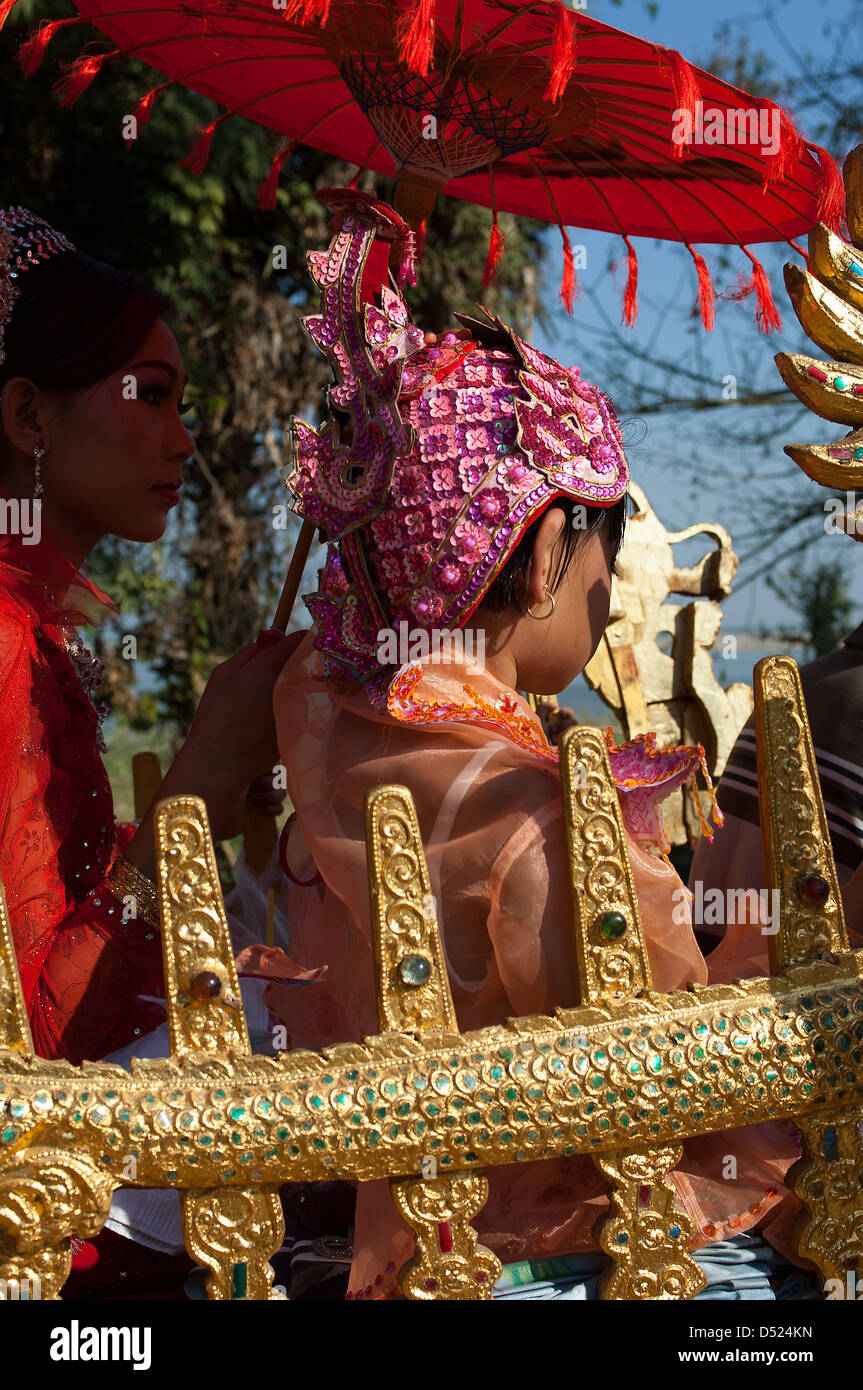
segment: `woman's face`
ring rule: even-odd
[[[178,503],[185,462],[194,454],[195,442],[178,412],[186,379],[176,339],[164,320],[158,319],[132,359],[100,382],[66,397],[50,392],[40,392],[39,424],[46,451],[41,467],[44,490],[43,518],[64,532],[86,553],[101,536],[109,534],[132,541],[151,542],[162,536],[169,512]],[[27,448],[25,443],[12,437],[18,448]]]

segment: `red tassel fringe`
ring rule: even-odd
[[[564,266],[559,296],[568,314],[573,314],[573,302],[576,291],[576,283],[573,253],[566,229],[562,224],[560,228],[563,240]]]
[[[782,320],[774,302],[767,275],[760,263],[745,246],[742,249],[753,265],[753,275],[747,291],[749,294],[754,288],[757,299],[756,317],[759,330],[763,335],[782,328]]]
[[[638,267],[636,252],[628,236],[624,235],[624,239],[628,253],[628,275],[624,295],[622,320],[628,327],[633,327],[637,320],[638,311],[637,304]]]
[[[288,0],[283,15],[286,22],[293,22],[303,25],[319,20],[322,27],[326,25],[329,16],[330,0]]]
[[[276,205],[279,179],[282,166],[294,147],[294,142],[288,141],[277,151],[272,160],[267,177],[258,189],[258,196],[257,207],[262,210],[273,210]]]
[[[45,22],[32,37],[20,46],[16,55],[25,77],[29,78],[35,73],[41,64],[48,44],[58,30],[68,25],[79,23],[81,19],[77,17]]]
[[[548,85],[542,99],[555,104],[563,95],[575,66],[575,23],[573,14],[566,10],[561,0],[558,0],[556,13],[554,34],[550,56],[550,76]]]
[[[116,49],[92,55],[86,55],[75,60],[69,67],[65,75],[54,84],[52,90],[62,94],[62,105],[66,107],[74,104],[97,75],[106,59],[120,55],[120,50]]]
[[[488,289],[495,281],[498,266],[504,251],[505,240],[499,228],[497,213],[495,213],[490,231],[488,254],[482,277],[482,289]]]
[[[424,256],[426,246],[427,232],[427,219],[423,218],[419,224],[415,233],[415,251],[416,259],[419,260]]]
[[[17,2],[17,0],[0,0],[0,30],[2,30],[6,20]]]
[[[670,74],[672,84],[675,109],[690,111],[694,121],[695,113],[695,104],[699,97],[699,88],[693,69],[678,51],[656,45],[661,68]],[[682,159],[684,154],[684,143],[677,144],[672,141],[672,154],[674,158]]]
[[[709,331],[713,329],[715,320],[715,293],[708,268],[703,258],[689,243],[685,243],[686,247],[694,261],[698,278],[698,298],[697,303],[704,327]]]
[[[776,154],[765,160],[762,192],[772,183],[780,181],[793,171],[793,165],[799,158],[804,147],[802,139],[787,112],[780,108],[770,108],[780,110],[780,144]]]
[[[217,118],[205,129],[201,133],[200,137],[193,146],[188,155],[177,163],[177,167],[189,167],[193,174],[199,176],[204,172],[209,158],[210,146],[215,129],[232,113],[227,113]]]
[[[143,98],[139,101],[131,115],[137,126],[147,125],[151,118],[153,104],[161,86],[157,86],[145,94]],[[126,139],[127,148],[131,148],[133,139]]]
[[[404,10],[397,24],[397,51],[399,60],[413,73],[420,76],[426,76],[432,64],[435,34],[435,0],[413,0],[412,5]]]
[[[816,219],[824,223],[838,235],[840,230],[840,222],[845,210],[844,185],[842,175],[832,156],[823,147],[810,143],[807,148],[818,155],[823,177],[816,212]]]

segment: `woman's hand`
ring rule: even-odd
[[[564,731],[578,722],[574,711],[569,707],[558,707],[547,701],[539,701],[537,705],[537,713],[551,745],[557,745]]]
[[[279,759],[273,708],[273,688],[284,666],[306,634],[302,630],[286,636],[277,632],[267,632],[215,668],[204,690],[189,733],[154,798],[153,806],[163,799],[179,795],[198,796],[205,802],[213,840],[231,839],[243,831],[247,795],[252,784],[256,784],[255,796],[274,804],[273,769]],[[124,856],[152,878],[156,872],[152,813],[146,813]],[[258,784],[269,781],[268,789]]]
[[[279,759],[273,708],[273,689],[282,669],[306,633],[301,631],[285,636],[279,633],[266,633],[214,669],[201,698],[189,733],[162,786],[160,797],[183,791],[202,796],[206,801],[214,838],[223,840],[241,832],[246,796],[253,787],[252,800],[278,815],[285,793],[273,790],[273,769]]]
[[[277,818],[282,812],[287,795],[286,790],[275,787],[273,773],[269,771],[264,773],[252,781],[248,790],[248,800],[268,814]]]

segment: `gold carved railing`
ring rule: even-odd
[[[71,1064],[34,1058],[4,907],[0,992],[0,1280],[41,1281],[42,1297],[57,1298],[70,1267],[70,1238],[98,1232],[118,1186],[179,1189],[188,1250],[209,1271],[208,1294],[215,1299],[274,1298],[269,1258],[283,1237],[279,1185],[297,1180],[390,1178],[395,1204],[416,1234],[416,1255],[400,1273],[403,1292],[414,1299],[488,1299],[501,1267],[469,1225],[487,1195],[483,1168],[565,1154],[591,1154],[609,1183],[611,1204],[597,1235],[610,1260],[599,1296],[614,1299],[692,1298],[705,1281],[687,1248],[692,1224],[674,1205],[670,1176],[685,1137],[775,1118],[792,1118],[804,1148],[789,1178],[805,1209],[796,1247],[828,1278],[863,1277],[863,960],[848,945],[797,668],[780,656],[756,667],[756,711],[767,883],[782,895],[769,976],[664,995],[653,992],[618,804],[602,736],[591,728],[572,728],[560,743],[574,939],[582,994],[581,1006],[461,1035],[457,1028],[415,810],[407,788],[386,785],[365,802],[381,1035],[315,1052],[251,1055],[204,807],[195,798],[171,798],[157,810],[159,881],[172,1057],[132,1062],[132,1072],[104,1063]]]

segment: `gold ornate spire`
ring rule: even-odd
[[[863,144],[851,151],[843,164],[850,244],[829,230],[823,223],[817,223],[809,234],[809,270],[788,263],[785,267],[786,286],[799,321],[814,343],[832,356],[829,361],[791,353],[778,353],[775,360],[787,387],[814,413],[837,423],[851,425],[851,431],[844,439],[830,444],[788,444],[785,451],[806,474],[824,486],[850,490],[863,484]]]

